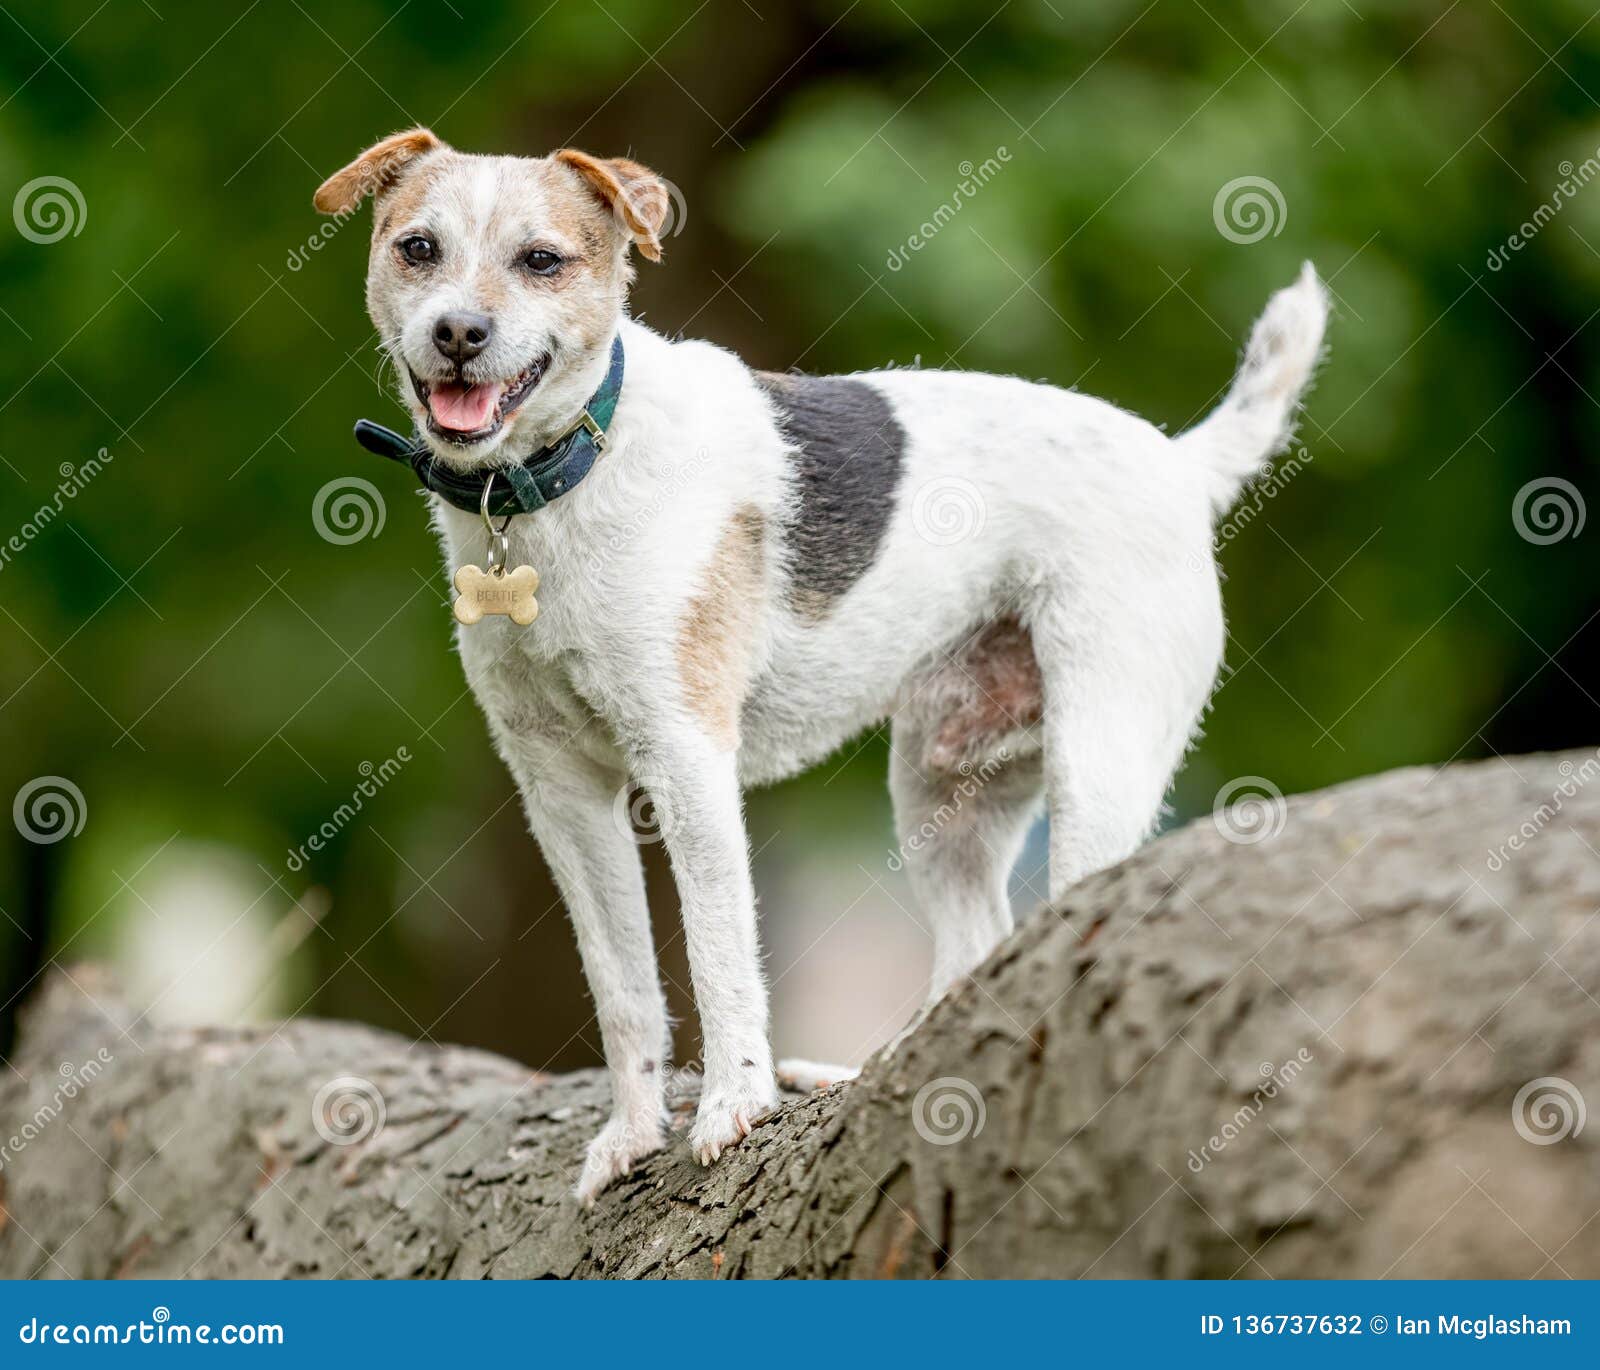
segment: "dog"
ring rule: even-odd
[[[890,790],[911,888],[934,934],[930,1003],[976,968],[1011,930],[1007,875],[1038,812],[1048,813],[1050,896],[1129,855],[1149,834],[1215,685],[1225,638],[1213,530],[1246,483],[1289,443],[1298,406],[1320,356],[1328,296],[1309,263],[1255,323],[1231,389],[1205,420],[1175,438],[1100,399],[1012,377],[911,368],[829,377],[759,372],[710,342],[668,339],[627,317],[633,251],[656,262],[670,193],[647,167],[564,148],[542,159],[462,154],[422,127],[381,140],[316,190],[317,210],[347,216],[374,198],[365,301],[418,432],[417,469],[469,489],[526,471],[528,454],[568,449],[620,364],[614,411],[582,479],[530,515],[505,520],[503,553],[539,571],[538,619],[527,628],[495,616],[456,631],[463,667],[571,915],[602,1034],[614,1111],[588,1150],[575,1191],[586,1203],[664,1144],[670,1032],[648,919],[639,852],[619,797],[636,785],[650,794],[676,874],[703,1042],[703,1088],[688,1141],[708,1165],[778,1105],[741,790],[797,773],[867,727],[890,722]],[[480,563],[501,526],[440,495],[431,514],[451,567]]]

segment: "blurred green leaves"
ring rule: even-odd
[[[519,1049],[493,1005],[515,1001],[532,964],[570,955],[557,912],[523,945],[554,900],[454,659],[438,559],[417,494],[349,441],[354,417],[396,420],[360,297],[369,221],[357,215],[323,238],[309,195],[321,178],[382,134],[419,122],[469,150],[539,153],[568,143],[641,158],[683,190],[689,219],[659,268],[643,267],[634,302],[654,326],[723,341],[757,364],[826,372],[914,362],[1016,372],[1103,395],[1177,431],[1215,401],[1261,303],[1311,257],[1337,293],[1330,356],[1300,434],[1313,460],[1225,550],[1230,668],[1174,800],[1180,815],[1205,811],[1230,776],[1263,775],[1288,792],[1399,764],[1593,739],[1592,538],[1536,547],[1515,534],[1510,501],[1534,476],[1559,475],[1592,492],[1600,265],[1600,184],[1586,187],[1498,272],[1484,262],[1600,143],[1600,28],[1580,0],[1483,6],[1320,0],[1296,6],[1148,0],[1080,6],[1024,0],[989,8],[898,0],[780,6],[761,0],[670,7],[618,0],[472,5],[374,0],[331,8],[265,2],[233,10],[159,0],[97,10],[86,2],[0,19],[0,175],[11,192],[39,175],[69,176],[88,208],[81,232],[47,245],[0,233],[0,536],[50,499],[61,468],[106,446],[115,460],[0,576],[0,724],[11,787],[42,771],[72,776],[90,797],[93,831],[50,874],[61,942],[169,834],[226,845],[286,883],[281,854],[313,830],[359,769],[407,744],[418,759],[306,877],[330,889],[341,953],[311,938],[319,1007],[409,1022],[371,986],[337,978],[344,949],[417,976],[424,1027],[497,955],[506,962],[455,1033]],[[755,844],[834,842],[839,814],[889,816],[876,742],[751,805]],[[310,513],[319,488],[348,473],[373,481],[387,504],[382,533],[345,546],[318,537]],[[1242,244],[1217,231],[1217,193],[1244,175],[1271,181],[1285,206],[1274,232]],[[25,858],[6,873],[0,909],[34,896]],[[1004,147],[1009,159],[937,221],[964,179]],[[415,940],[419,910],[459,943]],[[505,937],[486,952],[458,915]]]

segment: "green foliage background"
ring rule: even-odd
[[[454,660],[436,550],[414,493],[348,440],[355,416],[395,419],[361,301],[366,216],[321,239],[309,198],[318,181],[380,135],[420,122],[467,149],[538,153],[567,144],[640,158],[678,186],[686,211],[661,267],[642,265],[634,309],[656,328],[717,339],[759,366],[826,371],[912,363],[1015,372],[1098,393],[1178,430],[1214,401],[1260,304],[1311,257],[1337,292],[1331,352],[1301,433],[1312,461],[1225,549],[1231,668],[1173,802],[1178,817],[1206,812],[1223,783],[1250,774],[1295,792],[1388,767],[1595,741],[1593,528],[1544,546],[1517,535],[1512,500],[1531,479],[1560,476],[1592,495],[1600,188],[1584,186],[1496,271],[1487,257],[1600,148],[1600,22],[1582,0],[1440,5],[1369,0],[1224,5],[1210,0],[787,3],[735,0],[668,6],[631,0],[204,5],[85,0],[0,17],[0,181],[10,194],[42,174],[70,178],[87,206],[78,233],[48,245],[0,232],[0,535],[52,498],[60,468],[107,448],[111,465],[0,573],[0,747],[7,796],[37,774],[69,776],[88,798],[85,831],[48,848],[13,840],[0,886],[0,935],[13,999],[51,950],[103,952],[143,862],[176,835],[241,854],[277,910],[313,889],[327,916],[295,953],[287,1007],[362,1018],[566,1065],[595,1055],[569,934]],[[765,853],[890,831],[882,742],[870,740],[813,775],[752,799],[752,841]],[[352,472],[382,487],[389,511],[380,537],[343,547],[319,538],[309,513],[319,487]],[[416,758],[306,872],[288,871],[284,856],[399,745]],[[1274,234],[1243,244],[1217,231],[1213,198],[1240,175],[1274,182],[1286,207]],[[1004,149],[1011,160],[900,270],[887,260],[953,194],[961,168]],[[687,985],[664,866],[652,852],[652,884],[669,973]]]

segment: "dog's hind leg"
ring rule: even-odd
[[[1042,682],[1029,631],[1013,613],[1002,613],[986,621],[920,677],[896,713],[891,735],[890,785],[900,843],[899,854],[935,941],[928,1004],[976,968],[1013,929],[1007,882],[1040,804],[1043,776],[1037,727],[1042,715]]]
[[[1222,638],[1221,617],[1214,586],[1185,594],[1190,587],[1170,585],[1124,612],[1087,624],[1063,610],[1041,612],[1033,623],[1034,642],[1044,681],[1044,747],[1050,839],[1049,892],[1055,901],[1082,878],[1127,858],[1154,830],[1168,785],[1192,738],[1216,669]]]
[[[1008,890],[1009,877],[1040,804],[1042,768],[1037,754],[1012,761],[990,758],[966,772],[921,774],[897,752],[891,762],[891,788],[907,873],[920,909],[930,925],[935,945],[928,1001],[935,1002],[955,983],[969,975],[1013,929]]]

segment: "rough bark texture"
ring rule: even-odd
[[[857,1082],[792,1102],[711,1170],[700,1169],[680,1138],[584,1211],[569,1195],[586,1141],[605,1118],[608,1088],[598,1071],[551,1079],[475,1050],[421,1046],[357,1026],[311,1021],[242,1030],[155,1029],[134,1022],[103,983],[59,974],[34,1002],[16,1069],[0,1087],[0,1276],[1466,1276],[1600,1276],[1600,1167],[1581,1101],[1600,1098],[1600,783],[1600,764],[1587,752],[1387,775],[1291,800],[1279,831],[1253,844],[1230,843],[1208,819],[1163,839],[1026,922],[988,964]],[[356,1143],[330,1144],[312,1120],[318,1090],[344,1075],[369,1080],[385,1100],[384,1124]],[[66,1101],[60,1083],[104,1046],[113,1061]],[[39,1135],[17,1147],[5,1141],[32,1118]],[[693,1081],[680,1081],[680,1112],[692,1102]]]

